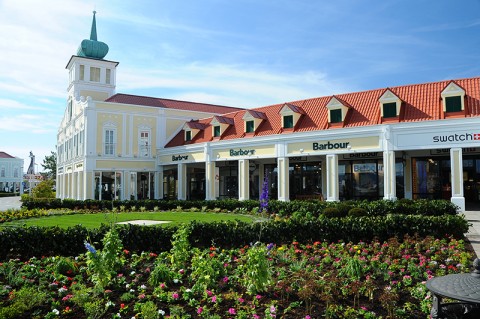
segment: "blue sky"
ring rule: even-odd
[[[97,11],[97,40],[107,43],[110,49],[106,59],[120,62],[117,71],[117,92],[227,105],[250,108],[314,97],[401,85],[480,76],[480,0],[397,1],[359,0],[316,1],[306,0],[201,0],[170,1],[158,0],[116,1],[110,0],[0,0],[0,150],[24,159],[27,169],[29,150],[34,152],[38,164],[55,149],[57,130],[65,108],[68,73],[64,68],[82,40],[89,37],[93,10]]]

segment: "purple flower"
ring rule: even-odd
[[[94,255],[98,254],[97,253],[96,249],[89,243],[87,242],[84,243],[86,249],[91,253]]]
[[[262,192],[260,196],[260,206],[259,211],[260,213],[264,212],[268,212],[268,203],[269,191],[268,178],[266,174],[265,176],[262,188]]]

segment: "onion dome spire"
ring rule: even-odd
[[[95,16],[97,11],[93,11],[93,17],[90,36],[90,39],[84,39],[81,43],[77,51],[77,55],[79,56],[97,59],[103,59],[109,51],[108,45],[101,41],[97,41],[96,20]]]

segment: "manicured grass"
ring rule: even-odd
[[[214,213],[191,212],[131,212],[127,213],[109,213],[87,214],[59,215],[45,217],[20,220],[0,224],[0,228],[3,227],[36,226],[44,227],[57,226],[64,228],[81,225],[87,228],[97,228],[104,224],[109,224],[113,222],[121,222],[135,220],[148,220],[169,221],[169,223],[159,224],[157,226],[169,225],[173,225],[185,223],[192,221],[212,222],[226,220],[237,220],[249,222],[253,222],[256,218],[253,216],[234,214]]]

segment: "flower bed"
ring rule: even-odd
[[[160,254],[148,253],[135,254],[123,249],[118,239],[110,233],[105,236],[101,252],[89,244],[87,253],[76,257],[55,257],[33,258],[25,262],[14,260],[0,263],[0,318],[168,318],[312,318],[426,318],[430,308],[430,297],[424,284],[427,279],[452,273],[468,272],[473,258],[462,240],[406,237],[402,240],[359,242],[317,242],[301,244],[296,242],[287,245],[257,244],[234,249],[212,246],[208,249],[191,248],[186,228],[181,228],[173,237],[171,250]]]

